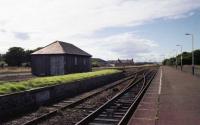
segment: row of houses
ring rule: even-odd
[[[39,76],[56,75],[60,75],[72,73],[81,72],[86,72],[91,71],[92,65],[92,61],[97,61],[99,66],[127,66],[134,65],[134,63],[133,59],[129,60],[119,60],[121,59],[115,60],[103,61],[103,60],[96,58],[92,60],[91,57],[93,56],[88,53],[77,47],[72,44],[60,41],[56,41],[52,43],[35,52],[31,54],[31,58],[32,74],[35,75]]]
[[[129,59],[123,60],[120,59],[116,60],[109,60],[107,61],[110,66],[120,67],[121,66],[130,66],[134,65],[134,60],[133,59]]]

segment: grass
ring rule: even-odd
[[[66,75],[57,76],[45,77],[36,78],[24,81],[18,82],[9,82],[1,83],[0,86],[0,94],[4,94],[16,92],[33,89],[40,87],[45,87],[47,86],[61,84],[68,83],[80,80],[91,78],[95,77],[100,76],[111,74],[119,72],[121,72],[120,70],[112,69],[105,69],[107,70],[103,70],[92,72],[82,73],[78,73]]]
[[[0,84],[2,84],[6,81],[0,81]]]

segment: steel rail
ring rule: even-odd
[[[67,108],[71,108],[76,106],[76,105],[80,104],[86,100],[97,95],[102,92],[112,88],[129,80],[131,80],[132,83],[135,79],[136,80],[138,74],[142,73],[143,71],[144,73],[144,70],[140,70],[140,71],[135,72],[131,75],[129,77],[125,78],[118,83],[114,85],[110,86],[99,91],[97,91],[97,92],[87,96],[87,97],[80,99],[74,102],[64,106],[60,108],[54,110],[50,112],[40,116],[31,120],[27,122],[22,124],[23,125],[34,125],[39,123],[47,119],[49,119],[54,116],[61,110],[63,110]]]
[[[153,75],[152,76],[144,87],[139,93],[136,97],[134,102],[133,103],[127,111],[126,113],[118,124],[118,125],[122,125],[127,124],[132,115],[136,109],[140,101],[144,95],[150,84],[155,76],[157,72],[153,72]]]
[[[139,79],[132,84],[132,85],[127,88],[126,88],[121,92],[115,96],[110,100],[105,103],[105,104],[100,107],[95,111],[93,112],[89,115],[77,123],[75,124],[78,125],[85,125],[89,123],[95,119],[97,116],[98,118],[99,113],[100,115],[102,111],[103,113],[103,110],[112,105],[113,102],[121,97],[125,94],[132,88],[142,81],[144,80],[143,85],[142,83],[142,87],[141,89],[138,93],[133,104],[130,106],[133,107],[131,106],[136,104],[134,103],[139,101],[135,101],[138,100],[138,99],[143,92],[142,90],[145,90],[142,88],[147,88],[143,86],[147,85],[145,84],[146,82],[146,78],[151,72],[148,73],[144,74],[144,77]],[[124,116],[124,118],[122,119],[128,118]],[[123,121],[118,122],[121,123],[123,123]],[[153,79],[153,76],[150,78]],[[131,109],[126,110],[128,111]],[[127,113],[126,111],[125,116]],[[150,83],[149,81],[148,84]]]

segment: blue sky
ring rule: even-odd
[[[200,49],[200,11],[198,10],[194,10],[196,11],[192,11],[192,15],[187,17],[183,17],[178,19],[165,20],[167,19],[158,19],[148,23],[142,25],[131,27],[120,27],[114,28],[116,27],[102,29],[101,31],[97,31],[95,34],[96,36],[94,37],[102,37],[109,36],[115,34],[119,34],[129,32],[133,32],[138,35],[142,37],[156,41],[159,46],[153,51],[163,56],[163,59],[165,54],[165,58],[170,57],[176,55],[176,51],[180,52],[180,47],[175,46],[178,44],[183,46],[183,51],[191,51],[192,47],[191,43],[191,38],[190,36],[186,36],[185,33],[190,33],[194,35],[194,48],[196,49]]]
[[[95,57],[102,58],[106,60],[111,59],[116,59],[120,58],[125,59],[132,58],[136,61],[159,61],[163,59],[164,55],[167,57],[175,55],[174,49],[179,49],[174,45],[179,44],[183,45],[183,50],[187,51],[191,51],[191,37],[183,35],[186,33],[193,33],[195,38],[195,49],[200,48],[200,0],[127,0],[83,0],[59,0],[59,2],[56,0],[20,0],[16,1],[10,0],[0,0],[0,53],[5,53],[9,47],[16,46],[20,46],[26,49],[32,49],[49,44],[56,40],[59,40],[71,43],[90,53]]]
[[[185,33],[191,33],[194,35],[195,39],[195,48],[198,49],[200,48],[200,12],[198,11],[194,11],[194,15],[184,18],[177,19],[171,20],[166,20],[160,19],[162,20],[156,20],[152,23],[146,24],[142,26],[136,27],[139,32],[138,33],[139,35],[155,41],[159,41],[159,46],[160,46],[157,50],[157,52],[165,53],[177,48],[175,44],[179,44],[183,45],[184,50],[187,51],[191,51],[191,37],[185,35]]]

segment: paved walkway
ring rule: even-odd
[[[129,123],[129,125],[200,125],[200,78],[192,76],[191,74],[181,72],[169,67],[161,67],[162,71],[159,71],[159,72],[144,97],[138,108],[132,117]],[[147,105],[142,107],[143,104],[148,97],[150,101],[152,96],[154,98],[152,98],[154,105]],[[155,92],[155,95],[151,96],[147,93],[150,92]],[[159,89],[161,86],[161,92],[159,95]],[[143,110],[147,109],[146,112]],[[163,80],[158,80],[161,79]]]

